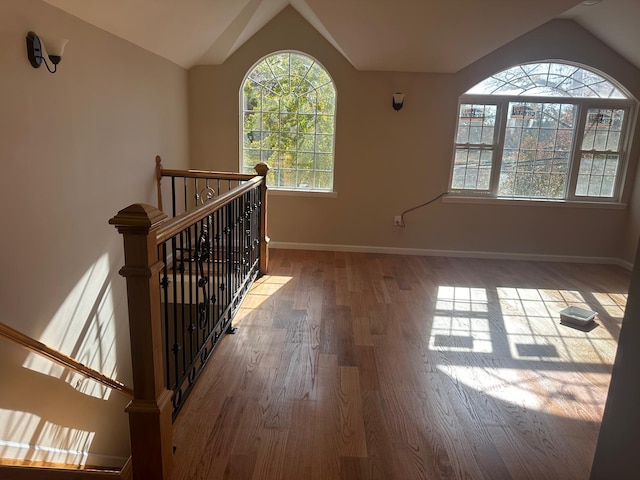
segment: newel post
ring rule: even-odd
[[[269,256],[269,245],[270,239],[268,235],[267,222],[267,215],[268,211],[267,202],[267,188],[266,177],[270,167],[265,163],[260,162],[254,168],[259,176],[263,176],[260,190],[261,194],[261,215],[260,238],[260,273],[263,275],[267,274],[268,270]]]
[[[165,388],[162,346],[162,333],[158,274],[164,265],[158,258],[155,231],[167,216],[155,207],[142,204],[134,204],[120,211],[109,223],[115,226],[123,237],[124,244],[125,264],[119,273],[126,278],[134,391],[134,398],[126,408],[129,418],[132,455],[133,476],[135,480],[168,480],[173,462],[172,423],[171,417],[172,405],[172,392]]]

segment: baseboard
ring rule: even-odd
[[[128,459],[123,457],[68,450],[16,442],[0,441],[0,446],[2,450],[2,459],[0,459],[0,465],[22,467],[26,466],[30,468],[41,466],[46,467],[46,469],[63,467],[67,470],[71,466],[78,469],[90,468],[120,472],[127,463]],[[0,478],[5,479],[1,474]]]
[[[454,257],[487,259],[506,260],[517,260],[536,261],[582,263],[617,265],[628,270],[633,270],[633,264],[613,257],[600,257],[532,254],[472,251],[446,250],[422,249],[373,246],[323,244],[284,242],[279,242],[271,240],[270,248],[277,249],[332,251],[362,253],[370,253],[423,256]]]
[[[130,456],[121,469],[114,468],[110,469],[81,468],[71,465],[47,464],[43,462],[37,462],[33,463],[26,461],[21,462],[12,460],[0,459],[0,478],[4,480],[72,480],[76,479],[81,480],[133,480],[131,458]]]
[[[0,464],[0,477],[4,480],[131,480],[131,476],[124,477],[121,471],[113,470],[113,471],[81,469],[65,468],[61,466],[54,466],[46,467],[36,466],[2,465]]]
[[[613,259],[615,260],[615,264],[629,271],[632,271],[634,266],[634,264],[630,262],[625,261],[621,259]]]

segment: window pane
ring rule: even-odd
[[[311,134],[300,134],[297,136],[298,146],[298,151],[303,152],[313,152],[315,148],[315,135]]]
[[[496,113],[497,109],[497,105],[485,105],[461,104],[459,111],[457,138],[456,143],[461,144],[481,144],[492,145],[494,142]]]
[[[314,179],[314,188],[321,190],[333,190],[333,175],[328,172],[316,172]]]
[[[332,155],[326,154],[316,154],[316,162],[315,166],[316,170],[326,172],[330,172],[332,168],[332,163],[333,159]]]
[[[553,103],[510,102],[507,117],[507,126],[505,132],[505,147],[503,151],[498,189],[498,195],[510,197],[555,199],[564,198],[568,175],[569,151],[573,141],[573,131],[575,116],[575,106],[570,104]]]
[[[624,115],[624,110],[620,109],[602,109],[590,108],[587,113],[582,150],[611,151],[619,151]]]
[[[554,63],[534,63],[515,66],[491,76],[476,85],[465,93],[470,94],[499,95],[517,96],[521,95],[538,96],[598,98],[629,98],[609,81],[596,73],[573,65]]]
[[[491,172],[492,168],[492,149],[465,148],[461,147],[456,149],[452,179],[452,189],[483,190],[488,190],[490,185]]]
[[[305,170],[313,170],[314,166],[314,155],[311,153],[298,153],[298,168]]]
[[[585,196],[607,198],[612,198],[614,194],[616,180],[619,164],[619,155],[615,154],[599,154],[583,153],[581,158],[576,189],[576,196]]]

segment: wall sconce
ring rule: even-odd
[[[393,108],[397,111],[399,111],[403,106],[405,95],[405,94],[398,92],[393,94],[392,103]]]
[[[44,44],[41,40],[39,36],[32,31],[29,31],[26,37],[27,51],[29,61],[34,68],[39,68],[43,62],[50,73],[55,73],[57,69],[57,65],[61,62],[62,57],[65,46],[68,40],[66,39],[48,39],[46,49],[49,59],[53,66],[52,70],[43,54],[43,48]]]

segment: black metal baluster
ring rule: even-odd
[[[170,355],[170,350],[169,346],[170,342],[169,335],[169,313],[168,290],[169,280],[168,275],[166,243],[163,243],[160,247],[162,260],[164,264],[161,275],[160,283],[163,301],[164,330],[163,328],[164,338],[164,354],[165,376],[166,387],[169,389],[174,389],[171,380]]]
[[[228,269],[227,276],[226,303],[228,307],[227,312],[227,318],[232,307],[233,277],[234,241],[234,203],[233,201],[229,203],[228,218],[228,252],[227,259]]]
[[[177,303],[178,299],[177,272],[175,267],[175,263],[177,256],[177,252],[176,237],[171,237],[172,265],[172,280],[173,284],[172,288],[173,296],[173,304],[172,308],[173,316],[172,320],[173,324],[173,343],[172,348],[173,358],[176,380],[176,388],[180,390],[180,382],[178,381],[182,376],[180,367],[179,356],[179,352],[181,347],[178,342],[179,338],[178,325],[178,307]],[[175,402],[177,397],[173,397]]]
[[[196,332],[196,346],[198,341],[197,336],[197,330],[194,326],[193,295],[193,266],[192,243],[192,225],[185,230],[186,238],[186,252],[188,256],[187,260],[188,262],[187,274],[188,290],[188,298],[187,307],[189,323],[188,329],[189,333],[189,355],[190,365],[193,361],[195,356],[194,339],[194,332]]]
[[[164,313],[165,357],[167,388],[175,390],[173,415],[175,419],[194,383],[223,333],[233,333],[233,318],[259,270],[260,256],[261,192],[262,184],[235,198],[200,221],[188,227],[171,239],[172,245],[162,244],[162,255],[165,265],[160,277]],[[246,182],[227,179],[201,179],[182,176],[184,211],[190,211],[192,202],[198,207],[214,196],[219,195],[225,187],[230,191]],[[176,179],[172,177],[172,209],[174,216],[178,215],[177,208],[178,198]],[[172,280],[174,284],[171,291],[167,290]],[[171,293],[173,305],[169,305]]]
[[[175,217],[176,215],[176,188],[175,183],[176,179],[173,175],[171,178],[172,202],[172,216]]]
[[[216,321],[219,321],[221,316],[221,293],[220,286],[222,281],[221,272],[221,267],[223,260],[221,248],[222,248],[222,237],[221,235],[222,231],[220,210],[215,211],[215,233],[214,237],[216,244],[216,272],[215,270],[216,288],[215,290],[216,294]]]
[[[187,344],[186,339],[186,327],[185,322],[186,318],[185,311],[185,278],[184,255],[184,231],[179,232],[179,249],[180,261],[178,265],[178,271],[180,275],[180,325],[181,337],[182,369],[182,375],[184,375],[187,366],[186,355],[187,354],[186,349]],[[174,265],[176,265],[176,261],[174,258]]]

